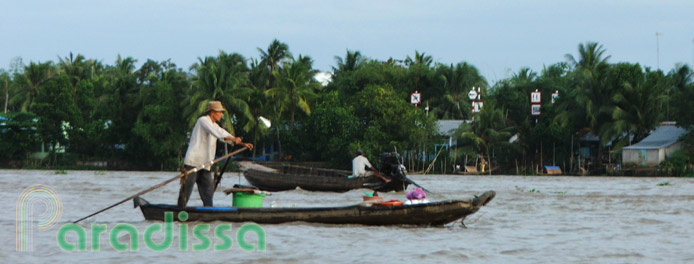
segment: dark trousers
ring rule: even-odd
[[[178,202],[178,207],[185,207],[190,197],[193,190],[194,185],[197,183],[199,194],[204,206],[213,206],[214,184],[212,173],[208,170],[199,170],[201,171],[187,175],[185,180],[185,184],[181,186],[179,193]],[[188,170],[195,168],[187,165],[186,164],[185,169]]]

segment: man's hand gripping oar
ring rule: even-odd
[[[220,172],[215,174],[214,183],[214,190],[216,191],[217,188],[221,181],[223,175],[231,158],[230,156],[229,158],[227,158]],[[238,143],[239,142],[241,142],[240,144],[245,148],[252,150],[254,146],[250,143],[243,143],[239,137]],[[225,140],[224,142],[232,146],[234,145],[234,142]]]

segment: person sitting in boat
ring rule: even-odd
[[[357,155],[352,161],[352,177],[366,177],[374,175],[378,177],[388,184],[391,180],[385,177],[378,172],[371,164],[367,158],[363,156],[362,150],[357,150]]]
[[[190,136],[189,145],[184,160],[184,166],[187,171],[214,160],[215,156],[217,139],[221,140],[230,141],[235,144],[239,144],[249,149],[253,149],[253,145],[249,143],[243,143],[241,137],[236,137],[217,124],[222,118],[226,110],[222,105],[220,101],[209,101],[206,114],[198,118]],[[191,195],[193,188],[196,183],[204,206],[213,206],[214,183],[210,168],[206,167],[194,173],[187,175],[182,183],[179,193],[178,202],[178,207],[185,207]]]

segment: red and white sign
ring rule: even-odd
[[[541,102],[541,92],[536,89],[534,92],[531,92],[531,96],[530,98],[531,104],[540,104]]]
[[[472,112],[475,113],[479,113],[483,107],[483,101],[473,101],[472,104]]]
[[[469,99],[472,100],[479,99],[478,96],[478,92],[474,90],[474,86],[473,88],[468,94]]]
[[[411,94],[411,103],[414,104],[420,104],[421,102],[421,93],[420,93],[417,91],[415,91],[415,92]]]
[[[541,112],[541,105],[537,104],[532,104],[531,107],[531,115],[535,116],[539,116]]]

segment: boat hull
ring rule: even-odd
[[[277,224],[291,222],[301,222],[331,224],[389,225],[415,225],[438,226],[462,219],[476,212],[494,198],[495,194],[493,191],[488,191],[478,196],[465,200],[451,200],[428,203],[396,206],[378,206],[356,205],[340,207],[286,208],[246,208],[224,207],[192,207],[180,208],[173,205],[151,204],[139,197],[134,199],[135,205],[140,207],[145,219],[163,221],[166,212],[172,212],[176,222],[180,212],[185,211],[188,215],[187,221],[198,221],[253,222],[261,224]]]
[[[349,177],[352,172],[349,171],[315,168],[291,165],[286,165],[277,169],[273,169],[256,164],[245,163],[240,166],[245,168],[243,174],[247,181],[252,185],[262,190],[273,191],[281,191],[292,190],[299,188],[309,191],[338,192],[345,192],[356,189],[365,188],[383,192],[396,191],[404,191],[409,183],[404,182],[400,179],[393,177],[390,183],[386,183],[374,176],[364,177]]]

